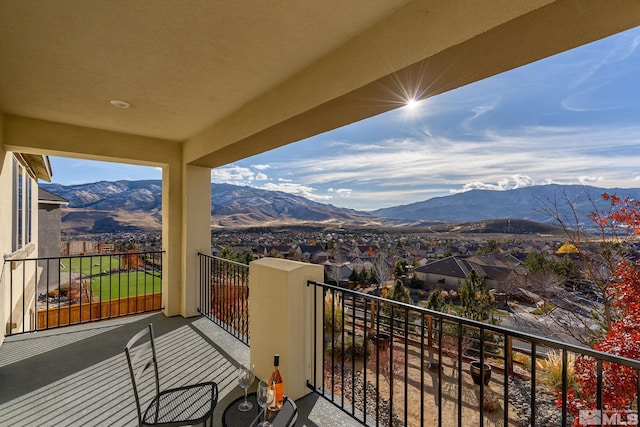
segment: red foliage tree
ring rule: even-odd
[[[627,358],[640,360],[640,270],[636,263],[621,258],[611,273],[611,280],[613,284],[609,289],[617,317],[609,325],[605,336],[594,345],[594,349]],[[637,397],[638,374],[636,370],[619,364],[602,361],[602,409],[617,410],[625,410],[632,407]],[[603,198],[611,203],[611,210],[606,213],[594,213],[590,216],[603,228],[610,228],[616,237],[620,230],[630,235],[640,233],[640,201],[619,198],[615,194],[611,195],[604,193]],[[595,409],[597,404],[597,361],[590,357],[578,357],[574,366],[577,388],[568,392],[568,409],[577,416],[580,409]]]
[[[144,263],[141,257],[140,257],[136,254],[126,254],[121,256],[121,263],[123,267],[127,268],[130,270],[136,269],[139,267],[143,267]]]

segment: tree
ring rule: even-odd
[[[400,259],[395,263],[394,270],[397,277],[400,276],[405,275],[408,270],[408,264],[406,260]]]
[[[389,265],[387,264],[386,255],[384,252],[380,251],[376,256],[373,264],[372,271],[375,275],[375,279],[377,280],[379,289],[384,286],[391,276]]]
[[[560,200],[556,197],[552,200],[539,200],[539,212],[545,214],[562,228],[567,240],[559,251],[565,257],[553,265],[553,280],[550,287],[543,281],[534,284],[538,289],[533,291],[546,299],[552,299],[557,308],[544,316],[540,316],[540,320],[549,319],[552,323],[552,329],[540,322],[540,326],[552,334],[561,331],[584,345],[591,346],[602,338],[616,318],[615,310],[613,306],[611,273],[620,259],[620,246],[615,237],[619,233],[628,231],[629,226],[619,227],[620,222],[609,221],[615,216],[616,205],[612,202],[606,211],[598,211],[597,204],[591,197],[587,196],[594,210],[589,214],[599,232],[591,233],[591,226],[583,221],[584,214],[578,211],[572,195],[563,192]],[[598,307],[586,307],[572,299],[572,294],[567,295],[567,288],[592,293],[598,302]],[[568,209],[559,208],[563,202]],[[611,202],[609,195],[604,195],[605,199]]]
[[[608,324],[606,335],[593,346],[597,350],[632,359],[640,359],[640,271],[638,263],[620,258],[612,271],[610,293],[612,322]],[[602,407],[614,410],[622,410],[632,408],[637,398],[638,371],[605,360],[602,365]],[[627,237],[634,234],[640,234],[640,202],[627,199],[622,200],[615,195],[611,195],[604,193],[603,199],[610,201],[612,210],[607,213],[594,213],[590,216],[602,227],[610,230],[610,235],[620,249],[623,245],[624,241],[618,233],[622,231]],[[568,408],[576,415],[580,409],[595,409],[597,402],[597,362],[594,358],[582,357],[575,360],[574,371],[578,387],[568,393]]]
[[[336,246],[332,252],[333,256],[333,262],[330,267],[328,273],[329,278],[339,287],[341,276],[340,278],[341,268],[344,263],[343,258],[343,254],[339,246]]]
[[[282,254],[277,250],[275,249],[271,249],[268,253],[267,255],[268,257],[277,258],[284,258]]]
[[[460,296],[461,308],[461,315],[469,319],[485,322],[493,324],[498,324],[500,319],[493,314],[494,310],[494,298],[489,292],[488,286],[484,285],[484,280],[477,274],[475,270],[472,270],[469,276],[466,276],[465,283],[459,286],[458,292]]]
[[[134,253],[124,254],[121,257],[121,265],[126,268],[130,270],[134,270],[144,265],[144,261],[141,257]]]
[[[360,275],[357,269],[353,269],[348,277],[349,281],[356,283],[361,283],[359,279],[360,279]]]
[[[478,253],[483,254],[485,254],[498,253],[500,248],[499,249],[498,243],[494,240],[493,239],[488,241],[487,245],[479,250]]]
[[[235,258],[232,250],[230,246],[228,245],[224,247],[220,253],[220,257],[225,259],[232,260]]]
[[[386,293],[385,297],[388,299],[412,305],[413,303],[412,299],[411,299],[409,290],[404,286],[400,280],[396,280],[394,286]],[[383,304],[382,308],[387,316],[391,316],[393,310],[394,328],[403,328],[406,316],[408,316],[410,324],[415,319],[415,315],[409,311],[406,311],[402,309],[398,309],[392,310],[387,304]]]
[[[426,307],[432,310],[441,312],[445,312],[448,305],[440,289],[434,289],[430,294],[427,300]]]
[[[579,252],[575,245],[569,242],[567,242],[560,247],[557,252],[558,254],[573,253],[579,253]]]
[[[396,301],[409,304],[413,304],[410,294],[409,290],[404,286],[400,280],[396,280],[394,286],[386,293],[386,298]]]

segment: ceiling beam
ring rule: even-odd
[[[182,159],[182,144],[179,142],[102,130],[10,115],[4,115],[4,148],[9,151],[36,154],[132,164],[151,166],[163,166]]]
[[[403,98],[416,94],[424,98],[448,91],[636,26],[640,23],[640,2],[633,0],[566,0],[519,2],[494,0],[486,2],[468,1],[434,3],[416,0],[411,2],[353,40],[284,83],[251,102],[223,120],[211,126],[185,143],[184,158],[186,163],[214,168],[394,109],[402,105]]]

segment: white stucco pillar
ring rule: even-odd
[[[211,197],[210,168],[182,165],[178,161],[163,167],[162,198],[163,214],[163,247],[165,251],[163,259],[163,311],[166,316],[180,315],[187,317],[197,315],[199,288],[198,259],[197,252],[210,253],[210,215]]]
[[[163,256],[162,285],[162,301],[163,313],[167,316],[181,315],[183,282],[182,241],[183,226],[182,213],[182,200],[183,168],[179,161],[163,166],[162,191],[162,246],[165,252]]]
[[[183,245],[183,264],[182,268],[183,274],[182,305],[181,314],[186,317],[194,316],[198,314],[200,280],[198,251],[207,254],[211,254],[211,231],[210,226],[211,218],[211,168],[186,165],[185,170],[185,177],[183,185]]]
[[[312,380],[314,359],[313,344],[314,286],[307,286],[307,280],[322,281],[324,277],[323,266],[273,258],[264,258],[250,263],[249,286],[249,307],[250,319],[249,323],[251,363],[255,365],[256,377],[267,380],[273,368],[273,354],[280,354],[280,370],[284,383],[284,392],[289,398],[297,399],[311,392],[306,385],[307,379]],[[316,368],[321,371],[322,351],[321,341],[322,335],[322,291],[316,291],[317,327],[316,341],[321,343],[316,350]]]

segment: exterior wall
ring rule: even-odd
[[[429,273],[425,274],[425,280],[428,285],[432,285],[438,288],[446,290],[457,290],[459,285],[463,280],[455,277],[449,276],[440,275]]]
[[[38,258],[53,257],[60,257],[61,228],[61,213],[60,204],[43,203],[39,203],[38,208]],[[45,292],[49,289],[58,285],[60,266],[59,262],[45,261],[39,261],[38,265],[42,270],[38,283],[38,293]]]
[[[38,257],[56,257],[60,256],[61,228],[61,212],[59,204],[55,204],[39,203],[38,210],[38,248]]]
[[[11,222],[11,204],[4,201],[11,200],[11,154],[5,151],[3,143],[3,116],[0,112],[0,198],[3,202],[0,205],[0,254],[3,255],[11,251],[11,232],[12,227]],[[8,299],[9,292],[8,291],[4,260],[2,260],[2,265],[0,265],[0,346],[3,341],[5,336],[5,330],[4,326],[9,306]]]
[[[0,275],[0,344],[2,343],[9,327],[15,330],[22,330],[25,326],[29,327],[34,322],[33,313],[29,312],[28,307],[33,307],[36,295],[34,286],[38,270],[32,263],[28,266],[20,262],[4,262],[7,257],[12,254],[13,249],[12,244],[14,215],[13,204],[13,155],[5,149],[0,139],[0,199],[4,202],[0,204],[0,253],[3,257]],[[31,204],[32,219],[31,224],[31,243],[27,244],[16,256],[22,258],[35,255],[38,244],[38,227],[37,182],[33,181]],[[0,138],[2,138],[3,132],[4,117],[0,115]],[[16,316],[18,312],[22,313],[22,306],[27,307],[25,315]]]

